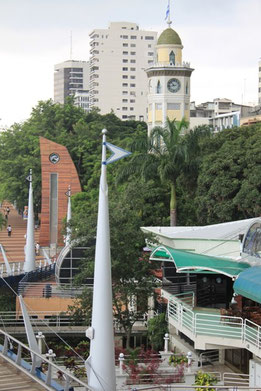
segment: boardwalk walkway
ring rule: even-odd
[[[44,390],[48,389],[48,388],[37,383],[26,374],[17,369],[13,364],[9,363],[4,359],[0,357],[0,390],[3,391],[37,391]]]
[[[12,232],[11,237],[8,237],[6,227],[3,227],[0,231],[0,242],[3,246],[7,256],[9,263],[14,262],[24,262],[24,248],[26,240],[25,237],[26,231],[27,221],[22,218],[10,203],[4,201],[0,209],[0,211],[4,216],[4,209],[9,205],[10,211],[7,221],[7,224],[10,224],[12,228]],[[39,230],[35,230],[35,241],[37,242],[39,239]],[[0,254],[0,263],[4,262],[3,259],[2,254]],[[35,257],[40,259],[41,257]]]

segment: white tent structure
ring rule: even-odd
[[[259,217],[242,220],[199,227],[195,226],[185,227],[187,226],[165,227],[140,227],[145,234],[154,235],[159,243],[173,248],[173,249],[189,251],[195,253],[218,257],[225,257],[235,259],[240,259],[242,250],[242,239],[246,234],[251,226],[256,222],[260,221]],[[246,256],[244,254],[242,257],[247,262]]]

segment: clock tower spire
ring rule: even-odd
[[[190,78],[193,71],[189,63],[182,60],[182,52],[183,46],[180,38],[177,32],[170,27],[171,23],[170,16],[170,9],[168,4],[166,16],[168,27],[161,34],[158,39],[156,47],[156,57],[153,65],[149,67],[146,71],[148,78],[148,132],[150,133],[152,128],[156,126],[163,126],[164,128],[167,119],[180,121],[184,117],[188,122],[190,118]]]

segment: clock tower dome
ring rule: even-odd
[[[168,20],[169,27],[162,32],[158,39],[156,47],[156,58],[154,64],[149,67],[146,71],[148,78],[148,130],[150,134],[152,128],[156,126],[165,126],[167,118],[179,121],[184,117],[188,122],[190,118],[190,78],[193,71],[188,62],[183,62],[182,57],[182,52],[183,46],[179,35],[170,26],[171,22]]]

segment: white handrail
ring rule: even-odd
[[[219,314],[212,314],[208,312],[194,312],[192,307],[182,302],[179,297],[172,296],[168,304],[168,316],[174,320],[183,330],[186,329],[195,337],[201,335],[205,335],[211,337],[229,338],[230,339],[239,340],[242,342],[242,346],[249,350],[251,347],[261,349],[261,327],[250,320],[239,317],[231,316],[226,316]]]
[[[71,381],[74,381],[78,385],[82,386],[85,391],[92,390],[88,385],[82,381],[78,379],[73,375],[62,367],[60,367],[55,364],[43,355],[40,354],[34,351],[24,344],[5,332],[0,329],[0,333],[4,338],[4,344],[1,350],[0,355],[4,358],[6,358],[9,362],[12,361],[21,368],[21,370],[25,373],[31,374],[37,383],[38,381],[41,385],[43,381],[46,385],[50,386],[53,378],[50,378],[50,374],[57,372],[61,372],[65,380],[63,381],[64,391],[69,391]],[[48,371],[44,377],[43,375],[41,381],[37,375],[36,369],[34,364],[36,360],[38,358],[42,361],[48,365]],[[29,352],[32,360],[29,370],[27,370],[23,364],[23,360],[22,355],[24,351]],[[17,355],[13,353],[8,350],[8,344],[11,340],[13,346],[17,345]],[[28,359],[28,352],[27,357]]]
[[[3,246],[4,245],[0,244],[0,249],[2,253],[6,268],[7,274],[10,275],[11,275],[12,271],[8,260]]]

